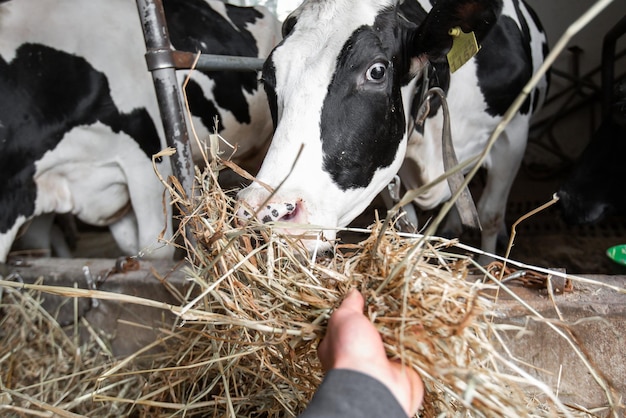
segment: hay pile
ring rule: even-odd
[[[467,281],[470,261],[467,257],[446,252],[449,241],[401,238],[394,230],[382,231],[383,222],[377,222],[369,236],[359,245],[340,247],[333,258],[311,261],[299,242],[273,233],[272,226],[251,220],[243,227],[234,227],[236,203],[217,185],[218,158],[203,172],[197,172],[199,196],[190,200],[175,185],[170,191],[184,216],[179,234],[186,228],[193,232],[194,244],[186,242],[190,261],[189,278],[196,286],[196,294],[178,312],[185,326],[175,332],[189,334],[180,348],[168,345],[170,356],[179,366],[170,367],[163,384],[168,386],[167,396],[212,416],[294,416],[303,410],[323,377],[316,352],[328,315],[351,287],[357,287],[366,297],[369,316],[380,330],[389,355],[401,359],[424,376],[427,392],[423,416],[548,416],[570,413],[542,383],[535,381],[499,354],[492,344],[497,341],[498,328],[492,321],[493,300],[483,292],[498,288],[479,279]],[[542,404],[529,401],[527,391],[529,386],[544,394]],[[193,397],[189,395],[191,381],[196,391]]]
[[[237,171],[233,164],[215,157],[204,172],[198,172],[194,198],[185,196],[175,178],[165,182],[182,215],[178,236],[184,239],[189,262],[186,273],[194,286],[177,307],[102,292],[34,286],[29,291],[8,287],[2,288],[0,331],[0,409],[22,416],[209,416],[268,417],[297,416],[305,407],[324,376],[315,352],[328,317],[350,288],[357,287],[367,299],[367,313],[382,334],[388,354],[415,368],[424,379],[427,395],[420,416],[535,416],[574,415],[540,382],[534,380],[501,355],[499,330],[492,320],[494,291],[500,284],[487,270],[469,280],[471,258],[446,251],[454,242],[436,238],[404,237],[378,220],[360,244],[339,246],[333,258],[313,260],[296,239],[275,234],[271,226],[251,220],[244,226],[235,226],[236,203],[218,184],[217,177],[224,164]],[[41,291],[69,297],[98,297],[171,309],[181,321],[173,327],[161,329],[162,339],[126,359],[115,359],[107,347],[106,338],[77,315],[73,326],[64,329],[40,306]],[[543,394],[539,403],[528,397],[529,389]],[[89,337],[79,341],[79,324]],[[156,346],[161,354],[145,354]]]
[[[97,387],[97,378],[108,370],[113,359],[104,342],[85,320],[80,323],[92,335],[85,343],[81,343],[76,332],[79,322],[65,330],[51,314],[42,308],[41,302],[43,295],[39,292],[4,287],[0,289],[0,415],[12,417],[25,416],[57,417],[94,416],[125,416],[130,409],[124,404],[108,404],[93,401],[92,397]],[[114,379],[111,391],[124,394],[133,392],[137,383],[135,378]]]
[[[499,327],[492,322],[493,301],[486,292],[495,290],[497,280],[486,271],[477,277],[469,276],[471,261],[465,256],[449,253],[445,247],[455,243],[436,239],[404,238],[392,229],[382,232],[382,222],[377,222],[361,244],[341,247],[333,258],[312,261],[297,241],[274,234],[271,226],[251,221],[243,227],[234,227],[235,202],[216,183],[217,172],[223,168],[214,161],[204,173],[197,172],[198,197],[188,198],[177,189],[175,178],[170,192],[184,215],[179,232],[192,231],[194,246],[187,240],[189,265],[186,273],[195,286],[178,307],[161,306],[174,312],[181,321],[173,327],[162,329],[162,339],[126,359],[114,359],[104,340],[84,319],[76,321],[88,329],[90,338],[79,344],[76,329],[65,330],[38,304],[39,290],[50,291],[43,286],[30,291],[5,288],[2,298],[0,361],[0,409],[27,416],[203,416],[272,417],[295,416],[304,409],[323,376],[315,351],[330,313],[351,287],[357,287],[367,298],[367,313],[381,333],[389,355],[403,360],[422,374],[427,390],[422,416],[584,416],[561,405],[549,389],[523,372],[497,351]],[[67,297],[114,297],[96,292],[67,289]],[[123,301],[158,306],[156,302],[118,297]],[[543,394],[539,403],[528,395],[529,391]],[[145,354],[154,347],[160,348],[160,354]]]

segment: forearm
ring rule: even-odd
[[[389,389],[379,381],[363,373],[345,369],[332,369],[327,374],[307,408],[299,418],[315,418],[319,417],[330,418],[338,417],[347,418],[383,417],[388,418],[406,418],[407,414]]]

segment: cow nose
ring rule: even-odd
[[[300,221],[301,203],[297,202],[271,202],[256,211],[256,217],[264,223],[280,221],[285,222],[296,221]],[[241,209],[237,212],[240,218],[250,218],[252,215],[249,210]]]
[[[295,213],[297,209],[297,205],[293,203],[271,203],[266,205],[257,215],[260,220],[264,223],[275,221],[288,221],[295,217]]]

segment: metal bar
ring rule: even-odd
[[[160,62],[159,67],[151,70],[165,135],[168,146],[175,148],[177,152],[171,158],[173,173],[177,178],[187,196],[191,197],[194,177],[193,162],[189,141],[189,137],[185,120],[182,103],[177,80],[174,60],[172,56],[168,30],[161,0],[137,0],[138,11],[142,26],[147,50],[147,56],[151,54],[158,54]],[[190,232],[186,230],[186,235],[193,245]]]
[[[194,62],[198,54],[194,53],[181,51],[158,49],[159,50],[148,51],[146,55],[146,60],[150,71],[163,68],[169,68],[173,65],[175,69],[189,69],[193,67],[200,70],[211,71],[257,71],[261,69],[265,60],[261,58],[205,54],[201,54],[195,67]]]
[[[158,68],[151,70],[166,138],[167,144],[176,149],[177,153],[172,158],[174,173],[178,178],[186,193],[190,194],[193,178],[193,167],[187,129],[178,87],[178,83],[173,58],[169,63],[163,64]],[[161,0],[137,0],[138,9],[143,29],[146,44],[147,54],[158,53],[161,57],[161,62],[165,63],[163,51],[170,51],[170,41]]]
[[[210,71],[221,70],[248,71],[256,71],[261,70],[266,59],[251,57],[225,56],[221,55],[216,55],[202,54],[198,61],[197,68]],[[195,53],[191,55],[195,57]]]

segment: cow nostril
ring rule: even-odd
[[[265,223],[273,221],[290,221],[294,219],[297,215],[299,211],[298,204],[296,203],[272,203],[267,205],[265,209],[261,215],[261,220]]]
[[[245,203],[238,208],[236,215],[237,221],[244,224],[254,217],[263,223],[278,222],[297,222],[306,223],[306,217],[303,204],[301,200],[296,201],[280,202],[270,202],[260,207]]]
[[[299,202],[294,203],[290,202],[285,203],[281,202],[271,202],[255,211],[248,208],[248,209],[241,207],[237,210],[237,214],[238,222],[245,222],[254,216],[256,216],[261,222],[266,223],[279,221],[286,222],[290,222],[297,218],[301,221],[302,208]]]
[[[297,204],[286,203],[285,208],[286,211],[285,213],[280,220],[285,221],[289,221],[294,218],[295,218],[298,213],[299,208]]]
[[[248,221],[252,218],[253,214],[247,209],[243,207],[239,207],[236,212],[235,221],[236,225],[240,227],[241,227],[245,226]]]

